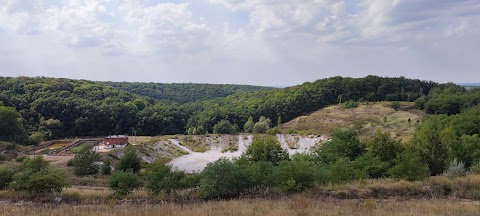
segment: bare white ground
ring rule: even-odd
[[[202,170],[206,167],[208,163],[215,161],[223,157],[231,159],[232,158],[241,156],[252,142],[252,136],[238,135],[238,150],[234,152],[222,152],[222,147],[212,143],[210,150],[203,152],[194,152],[186,147],[179,144],[178,140],[174,139],[169,139],[172,143],[183,150],[187,151],[189,154],[175,158],[168,164],[176,169],[184,171],[188,173],[197,172]],[[303,137],[291,135],[277,135],[277,137],[282,146],[282,148],[287,149],[290,155],[297,153],[307,153],[318,142],[327,140],[323,137],[317,137],[311,136],[307,137]],[[291,149],[292,146],[296,149]]]

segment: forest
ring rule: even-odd
[[[40,77],[32,78],[24,77],[10,78],[6,77],[0,78],[0,116],[3,124],[0,128],[0,139],[25,144],[32,144],[51,139],[80,136],[103,136],[111,134],[131,134],[133,130],[138,135],[186,134],[190,130],[201,128],[202,133],[213,132],[214,126],[218,123],[234,125],[236,129],[231,132],[244,131],[244,125],[250,117],[256,120],[263,116],[276,123],[290,120],[303,114],[309,113],[329,105],[336,104],[351,100],[372,101],[416,101],[419,107],[433,114],[456,114],[465,108],[475,106],[480,100],[478,91],[468,91],[464,88],[453,84],[446,84],[403,78],[388,78],[372,76],[362,78],[353,78],[333,77],[305,83],[301,85],[280,89],[257,87],[228,85],[182,84],[170,85],[132,83],[106,83],[76,80]],[[183,85],[189,87],[172,90]],[[189,94],[192,92],[202,92],[202,94]],[[225,97],[219,97],[227,94],[231,94]],[[184,97],[176,101],[177,97]]]

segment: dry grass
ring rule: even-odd
[[[359,105],[357,108],[345,109],[337,105],[328,107],[315,112],[307,116],[301,116],[281,126],[282,130],[286,133],[313,134],[320,135],[325,135],[329,136],[337,127],[352,127],[359,131],[360,138],[365,139],[370,136],[378,129],[391,132],[392,136],[401,138],[405,140],[411,138],[414,132],[417,121],[421,121],[425,114],[421,111],[414,108],[413,103],[401,102],[401,108],[396,112],[391,106],[391,102],[378,102],[365,105]]]
[[[184,204],[165,203],[156,205],[130,204],[125,204],[117,205],[112,203],[104,205],[61,205],[57,206],[49,205],[21,204],[23,205],[4,204],[0,204],[0,214],[8,216],[21,215],[67,215],[71,216],[78,215],[102,215],[106,216],[115,215],[123,216],[150,215],[177,215],[181,216],[208,215],[263,215],[267,216],[314,215],[389,215],[397,216],[406,215],[478,215],[480,207],[478,202],[454,200],[408,200],[404,201],[392,200],[351,200],[319,199],[309,198],[300,195],[288,198],[272,200],[266,199],[254,199],[223,201],[218,201]]]

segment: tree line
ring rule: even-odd
[[[102,83],[88,81],[39,77],[35,78],[20,77],[14,78],[0,77],[0,117],[10,120],[1,122],[14,122],[11,127],[0,125],[0,139],[22,143],[35,143],[43,140],[76,136],[102,136],[110,134],[130,134],[134,132],[139,135],[181,134],[191,132],[213,133],[215,124],[223,123],[216,128],[221,132],[231,130],[245,131],[244,125],[251,117],[258,121],[262,115],[271,122],[288,121],[300,115],[308,113],[329,105],[350,100],[380,101],[385,100],[412,101],[430,96],[431,89],[441,90],[453,86],[426,81],[401,78],[386,78],[374,76],[368,76],[363,78],[350,78],[334,77],[283,89],[262,90],[248,87],[220,86],[220,92],[232,90],[247,91],[230,95],[226,97],[182,104],[139,95],[126,84],[122,84],[125,88],[121,90]],[[143,89],[154,88],[154,84],[142,85],[138,83],[130,86],[139,86]],[[218,96],[214,92],[206,98]]]

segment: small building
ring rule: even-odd
[[[122,148],[128,145],[128,136],[126,135],[111,135],[103,139],[103,141],[106,149],[117,148]]]

